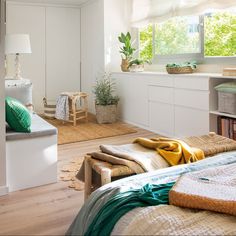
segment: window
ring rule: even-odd
[[[206,14],[204,18],[204,49],[205,47],[204,54],[206,56],[236,56],[236,11],[230,11],[228,12],[220,12],[216,13]]]
[[[181,60],[205,60],[206,58],[219,57],[236,57],[236,10],[223,11],[221,11],[208,13],[202,16],[189,16],[172,18],[164,22],[152,25],[148,25],[147,27],[140,29],[139,39],[140,45],[140,57],[144,59],[150,59],[155,58],[160,61],[160,60],[169,58],[174,59],[178,58]]]

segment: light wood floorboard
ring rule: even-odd
[[[58,180],[57,183],[49,185],[12,193],[6,196],[0,197],[0,235],[64,235],[66,231],[74,219],[83,204],[83,191],[78,192],[67,187],[67,183]],[[148,131],[138,128],[136,128],[138,132],[136,133],[109,138],[95,140],[59,146],[58,153],[58,170],[63,165],[72,159],[79,156],[84,156],[86,153],[97,150],[100,144],[122,144],[131,142],[135,137],[152,137],[155,135]]]

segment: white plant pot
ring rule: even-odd
[[[131,73],[132,72],[143,72],[144,70],[144,64],[140,64],[142,65],[131,65],[129,68]]]

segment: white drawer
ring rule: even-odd
[[[180,138],[183,137],[192,136],[203,135],[209,133],[209,112],[195,109],[191,108],[187,108],[183,107],[175,106],[175,136]]]
[[[149,101],[157,102],[161,102],[171,104],[173,104],[173,99],[174,89],[172,88],[163,87],[153,86],[149,86]]]
[[[174,81],[174,87],[177,88],[189,89],[198,90],[209,90],[209,78],[205,77],[199,77],[195,78],[189,77],[176,77]]]
[[[197,108],[197,109],[209,111],[209,92],[207,91],[200,91],[179,89],[175,89],[174,96],[174,101],[175,105],[185,106],[186,107]]]
[[[149,102],[149,115],[150,119],[149,124],[150,124],[150,128],[152,131],[157,133],[161,135],[172,136],[174,135],[174,107],[173,105],[155,102]]]
[[[174,78],[172,77],[167,76],[163,76],[159,75],[161,76],[151,77],[148,79],[148,85],[154,85],[166,87],[174,87]]]

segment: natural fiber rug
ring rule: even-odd
[[[63,181],[68,183],[68,187],[73,189],[77,191],[81,191],[84,190],[84,183],[80,181],[76,178],[76,175],[80,168],[83,162],[84,158],[82,157],[76,157],[78,158],[74,158],[69,164],[63,166],[60,170],[61,171],[60,175],[60,179]]]
[[[93,115],[89,115],[89,122],[86,122],[82,120],[78,122],[77,121],[77,126],[73,126],[73,124],[68,122],[63,122],[59,120],[53,119],[48,119],[44,117],[43,118],[58,129],[58,143],[59,145],[72,143],[91,140],[110,137],[128,134],[137,132],[136,130],[131,128],[126,124],[122,122],[118,122],[113,124],[97,124],[96,119]]]

